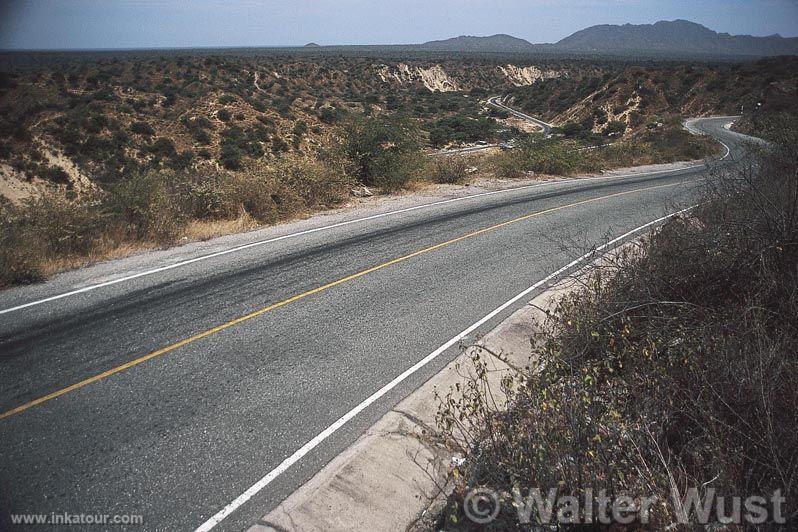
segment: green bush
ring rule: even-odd
[[[393,192],[402,189],[411,181],[421,178],[424,165],[424,158],[420,152],[390,152],[379,158],[379,163],[375,166],[376,176],[373,181],[373,184],[379,187],[384,192]]]
[[[161,158],[170,158],[176,155],[176,148],[172,139],[165,137],[160,137],[146,147],[147,152]]]
[[[344,113],[340,110],[336,108],[329,106],[324,106],[319,109],[318,112],[319,119],[323,122],[327,124],[333,124],[339,121],[343,117]]]
[[[130,127],[131,132],[145,136],[154,136],[155,132],[151,125],[145,122],[141,121],[137,121],[132,123]]]
[[[607,123],[607,124],[603,132],[607,135],[621,135],[627,131],[627,125],[624,121],[614,120]]]
[[[69,184],[70,180],[69,176],[61,167],[53,166],[41,166],[38,173],[41,178],[48,181],[59,184]]]
[[[353,117],[341,131],[342,143],[341,150],[349,161],[353,175],[360,182],[366,185],[375,185],[383,187],[387,190],[394,190],[401,187],[414,177],[421,164],[419,146],[417,141],[418,133],[413,124],[407,120],[399,117],[360,117]]]
[[[227,128],[221,133],[220,154],[220,163],[226,168],[232,170],[237,170],[242,167],[244,157],[248,155],[255,158],[263,156],[264,152],[259,141],[267,131],[261,126],[256,126],[246,131],[236,125]]]
[[[276,155],[282,154],[290,151],[290,146],[279,136],[276,135],[272,137],[271,144],[271,152]]]
[[[463,115],[448,117],[434,121],[429,127],[429,137],[430,145],[434,147],[439,147],[452,142],[457,142],[462,143],[483,140],[491,140],[495,137],[496,127],[496,123],[492,120],[484,117],[476,119]]]
[[[192,132],[195,141],[201,145],[207,145],[211,143],[211,138],[208,132],[202,129],[197,129]]]
[[[219,160],[223,167],[230,170],[237,170],[241,168],[244,154],[240,148],[236,144],[229,142],[225,142],[223,141],[221,145]]]

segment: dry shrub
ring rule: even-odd
[[[495,175],[500,178],[509,179],[514,179],[523,178],[526,174],[528,170],[525,159],[514,152],[503,152],[491,156],[489,160],[489,166],[491,166]]]
[[[42,251],[35,238],[31,238],[32,231],[20,221],[17,214],[11,208],[4,206],[0,211],[0,288],[21,284],[29,284],[43,280],[45,276],[41,263]]]
[[[306,208],[329,207],[339,204],[349,198],[350,188],[356,182],[332,162],[327,164],[311,159],[294,155],[286,155],[275,162],[272,171],[280,182],[298,195]]]
[[[454,184],[463,182],[467,177],[469,164],[468,160],[464,157],[460,155],[430,157],[425,174],[425,175],[435,183],[448,184]]]
[[[70,199],[59,193],[50,193],[18,206],[7,204],[0,205],[0,270],[0,287],[40,281],[53,265],[78,265],[98,256],[112,254],[113,250],[131,243],[166,245],[185,233],[190,220],[214,221],[253,220],[258,223],[272,223],[293,217],[303,211],[336,205],[347,198],[352,180],[334,165],[295,156],[286,156],[271,163],[261,160],[250,163],[242,172],[234,173],[220,170],[186,173],[177,173],[171,170],[134,173],[118,180],[105,191],[90,197]],[[217,226],[216,231],[222,228],[251,227],[250,223]]]
[[[25,230],[36,235],[36,239],[42,247],[49,254],[77,255],[86,254],[92,249],[94,241],[103,230],[104,221],[97,212],[100,199],[98,195],[83,197],[77,200],[70,199],[59,192],[51,192],[30,200],[17,210],[19,222],[26,226]]]
[[[232,201],[228,189],[228,184],[234,179],[233,175],[226,171],[210,169],[203,169],[202,173],[194,172],[178,176],[173,174],[172,185],[180,201],[181,209],[191,220],[219,220],[232,219],[238,214],[239,206]]]
[[[120,226],[131,240],[150,241],[163,244],[172,242],[187,222],[187,218],[181,210],[179,203],[169,187],[165,174],[152,171],[130,175],[110,187],[104,201],[104,210],[107,217]]]
[[[719,148],[716,142],[710,137],[693,135],[683,129],[679,122],[663,129],[644,133],[627,141],[621,141],[592,151],[591,155],[597,159],[597,167],[605,169],[613,167],[623,167],[665,163],[705,158],[717,153]]]
[[[92,251],[96,239],[103,230],[103,218],[99,216],[97,207],[98,199],[93,197],[76,200],[69,199],[59,192],[51,192],[17,206],[9,204],[0,207],[0,273],[0,286],[10,286],[16,284],[26,284],[42,280],[45,276],[44,261],[50,256],[80,256]]]
[[[256,161],[246,167],[243,173],[232,176],[223,189],[228,201],[261,222],[273,223],[278,220],[291,218],[304,211],[321,207],[330,207],[343,201],[348,197],[349,187],[352,182],[345,174],[319,162],[305,158],[287,155],[270,164],[262,161]]]
[[[595,159],[595,155],[589,151],[579,150],[580,146],[575,142],[556,139],[539,139],[534,136],[524,142],[519,143],[515,149],[498,154],[493,159],[493,164],[498,177],[507,178],[521,178],[529,172],[551,175],[570,175],[580,172],[592,171],[599,167]]]
[[[274,223],[281,218],[281,212],[295,212],[300,204],[298,196],[290,191],[279,182],[268,167],[250,165],[245,172],[238,174],[231,174],[221,190],[227,207],[228,217],[234,212],[245,213],[261,223]]]
[[[172,186],[179,194],[183,209],[190,218],[196,220],[232,220],[245,213],[261,223],[273,223],[281,219],[289,218],[304,210],[334,206],[347,198],[353,180],[333,165],[294,155],[286,155],[274,161],[259,160],[251,162],[239,173],[211,170],[196,174],[174,176],[171,180]]]
[[[707,204],[688,218],[674,219],[633,251],[622,252],[609,271],[598,267],[589,274],[583,289],[565,298],[553,314],[547,333],[537,339],[538,370],[504,382],[504,389],[512,398],[511,408],[504,412],[491,408],[491,402],[480,386],[466,386],[464,398],[445,397],[439,413],[439,425],[452,444],[469,456],[456,481],[449,507],[440,517],[441,528],[470,528],[461,511],[464,494],[473,486],[488,486],[502,491],[558,488],[561,495],[583,496],[587,488],[612,495],[657,496],[663,504],[654,506],[649,527],[664,528],[674,523],[677,511],[670,498],[672,488],[713,488],[725,496],[769,496],[778,489],[786,499],[785,515],[796,518],[798,487],[798,331],[798,154],[794,137],[730,173],[718,170],[710,179],[706,192]],[[508,502],[494,526],[499,529],[519,527],[518,515]]]

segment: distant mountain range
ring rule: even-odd
[[[499,34],[485,37],[469,36],[462,36],[448,39],[426,42],[420,46],[426,50],[435,51],[467,51],[476,52],[483,51],[514,52],[521,52],[528,51],[535,46],[526,40],[505,34]]]
[[[779,35],[760,37],[719,33],[699,24],[684,20],[676,20],[639,25],[596,25],[577,32],[553,44],[533,44],[526,40],[502,34],[485,37],[463,36],[437,41],[432,41],[419,45],[421,50],[436,51],[489,52],[570,52],[627,55],[660,55],[753,56],[798,55],[798,38],[784,38]]]
[[[703,53],[717,55],[754,55],[758,56],[781,55],[789,55],[798,53],[798,38],[784,38],[778,35],[763,37],[756,37],[748,35],[731,35],[727,33],[718,33],[697,23],[684,20],[675,20],[642,25],[597,25],[577,32],[556,43],[557,48],[581,51],[651,51],[675,53]]]

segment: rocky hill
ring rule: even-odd
[[[669,116],[698,116],[715,114],[738,115],[755,120],[761,114],[775,115],[781,113],[796,114],[796,106],[794,102],[798,101],[798,57],[778,57],[743,63],[706,65],[689,64],[631,65],[624,68],[608,65],[598,69],[570,68],[568,76],[539,79],[536,83],[517,87],[510,92],[510,101],[517,107],[557,125],[576,123],[586,130],[604,132],[615,123],[623,122],[631,129],[655,126]]]
[[[312,157],[328,145],[346,116],[399,115],[411,118],[430,147],[442,147],[454,143],[496,138],[500,130],[511,136],[514,123],[484,107],[487,96],[509,94],[515,105],[556,124],[579,123],[583,129],[607,135],[625,123],[631,132],[662,121],[664,115],[747,114],[756,109],[792,108],[790,101],[796,97],[798,59],[780,58],[757,63],[710,65],[597,61],[529,60],[519,57],[458,57],[442,55],[438,59],[342,57],[335,54],[263,53],[258,56],[205,56],[186,51],[167,58],[154,51],[145,57],[111,59],[86,53],[72,59],[37,57],[34,63],[0,72],[0,196],[16,200],[33,194],[31,188],[49,184],[81,190],[96,184],[108,186],[141,171],[171,169],[184,173],[219,168],[241,172],[249,161],[280,158],[287,153]]]
[[[100,54],[95,60],[89,52],[45,64],[40,57],[26,65],[0,72],[0,196],[18,198],[30,195],[31,184],[53,183],[81,190],[89,183],[114,183],[123,176],[149,168],[182,171],[219,167],[238,172],[247,161],[263,158],[276,158],[288,152],[309,155],[328,144],[342,117],[352,114],[401,114],[413,117],[423,131],[432,131],[441,119],[456,116],[458,126],[484,113],[478,101],[490,94],[501,94],[515,87],[568,74],[567,64],[547,62],[520,62],[442,59],[434,61],[353,58],[261,52],[262,56],[202,56],[189,52],[165,58],[155,51],[143,57],[107,60]]]

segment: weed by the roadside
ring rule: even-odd
[[[424,174],[434,183],[451,184],[459,183],[465,180],[468,174],[469,163],[465,157],[458,155],[445,156],[431,157]]]

